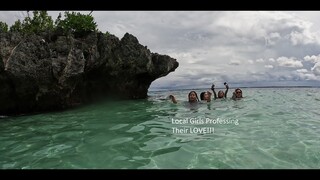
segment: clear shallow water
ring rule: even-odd
[[[171,168],[175,169],[196,168],[208,169],[213,168],[223,169],[252,168],[257,169],[320,168],[320,110],[320,88],[304,88],[252,89],[243,89],[244,99],[237,101],[230,100],[199,104],[194,107],[186,106],[187,95],[189,91],[149,92],[150,97],[146,100],[108,102],[90,105],[68,111],[16,117],[0,118],[0,168],[5,169],[60,169],[115,168],[136,169]],[[178,100],[179,104],[173,104],[167,100],[162,100],[170,94],[174,94]],[[176,124],[171,121],[178,122],[188,122],[184,124]],[[181,129],[182,133],[178,133],[174,128]],[[195,133],[190,130],[199,131],[203,128],[201,132]],[[199,124],[192,124],[195,120]],[[196,90],[200,95],[201,90]],[[205,121],[211,119],[211,123]],[[213,132],[207,129],[213,128]],[[229,94],[231,98],[231,90]]]

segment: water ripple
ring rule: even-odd
[[[320,160],[320,143],[317,138],[320,132],[320,126],[319,99],[320,89],[312,88],[301,88],[271,89],[243,89],[244,99],[237,101],[228,99],[224,101],[213,101],[209,103],[202,103],[196,106],[186,106],[186,98],[189,91],[151,92],[148,100],[123,101],[99,103],[61,112],[15,117],[1,117],[0,126],[0,164],[2,169],[65,168],[74,168],[85,169],[89,168],[134,169],[155,168],[200,169],[234,169],[239,168],[243,169],[259,168],[263,169],[312,168],[318,168]],[[214,133],[175,133],[172,128],[204,128],[214,126]],[[174,94],[178,100],[179,104],[173,104],[166,98],[169,94]],[[172,119],[183,120],[188,119],[186,124],[173,124]],[[201,123],[207,118],[214,120],[215,124]],[[199,123],[191,123],[191,119],[195,120]]]

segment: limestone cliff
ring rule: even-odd
[[[35,35],[23,36],[18,33],[0,33],[0,115],[14,114],[45,111],[63,109],[70,107],[76,104],[82,104],[93,101],[102,97],[115,97],[127,99],[135,99],[146,98],[148,89],[152,81],[160,77],[165,76],[176,69],[179,65],[176,60],[166,55],[160,55],[156,53],[152,53],[147,47],[140,44],[136,37],[127,33],[120,41],[115,35],[92,32],[86,36],[76,38],[56,33],[44,33],[41,35]]]

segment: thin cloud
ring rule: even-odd
[[[279,57],[277,60],[277,61],[280,67],[281,66],[286,67],[299,68],[303,67],[303,65],[301,61],[294,59],[296,58],[290,57],[292,58],[285,57],[281,56],[283,57]]]
[[[315,64],[311,69],[311,70],[316,76],[320,76],[320,62],[319,62],[315,63]]]
[[[265,61],[261,58],[259,59],[257,59],[256,62],[260,62],[258,63],[263,62]]]
[[[271,69],[274,68],[273,65],[266,65],[263,67]]]
[[[275,62],[275,59],[273,58],[269,58],[270,63],[271,62]]]
[[[300,73],[308,73],[308,70],[306,69],[297,69],[296,71]]]
[[[231,60],[229,63],[229,65],[232,65],[237,66],[241,64],[242,63],[238,60]]]
[[[320,62],[320,54],[318,55],[314,55],[310,56],[308,55],[304,57],[304,60],[310,62],[314,63],[319,62]]]

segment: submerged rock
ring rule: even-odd
[[[160,77],[165,76],[176,69],[179,65],[176,60],[168,56],[150,52],[148,48],[140,44],[137,38],[127,32],[121,40],[113,35],[93,32],[85,37],[75,38],[58,34],[45,34],[41,36],[37,35],[23,36],[17,33],[0,33],[0,115],[25,113],[64,109],[78,104],[82,104],[94,101],[103,97],[117,97],[123,99],[137,99],[146,98],[148,89],[152,81]]]

